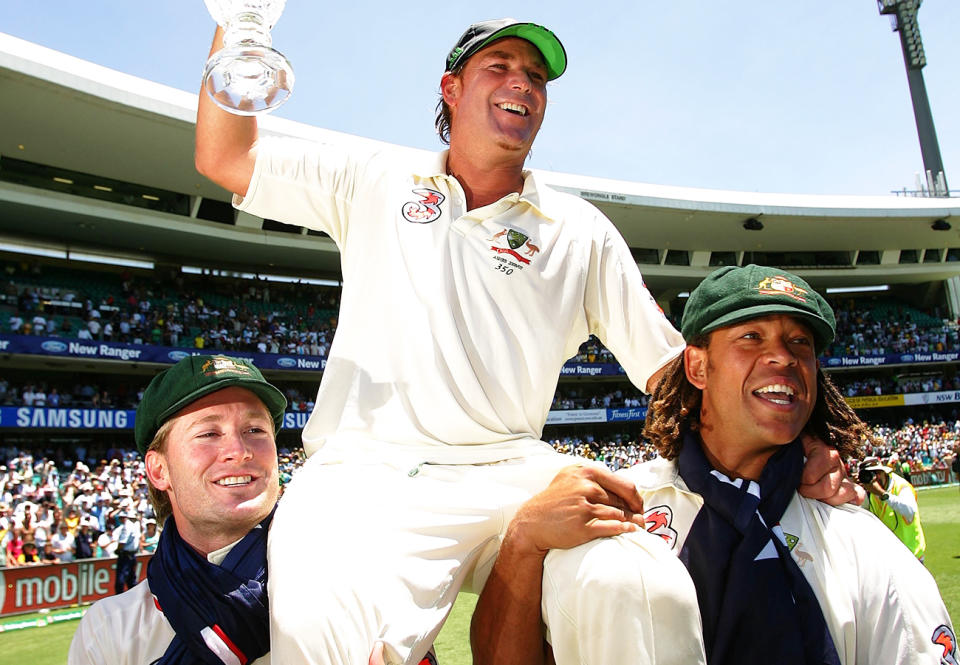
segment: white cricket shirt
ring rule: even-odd
[[[933,577],[903,544],[873,515],[866,510],[847,505],[836,507],[795,495],[779,522],[791,555],[816,595],[842,664],[894,665],[955,662],[957,654],[953,627]],[[680,551],[704,499],[689,490],[680,477],[675,462],[659,458],[620,472],[636,483],[642,497],[649,531],[662,537],[676,554]]]
[[[373,452],[378,459],[400,451],[437,462],[490,462],[523,455],[545,445],[539,441],[563,364],[593,332],[615,354],[633,383],[642,389],[650,376],[683,349],[683,342],[650,295],[624,240],[610,221],[585,200],[538,185],[533,175],[526,171],[523,191],[469,212],[460,182],[445,173],[446,152],[413,164],[407,156],[385,152],[366,153],[296,140],[261,139],[255,170],[245,198],[235,197],[235,206],[254,215],[324,231],[334,239],[341,253],[343,287],[338,325],[314,409],[302,435],[308,455],[327,445],[323,457]]]
[[[147,665],[161,658],[176,634],[164,615],[157,606],[146,578],[132,588],[120,594],[99,600],[87,609],[77,628],[71,643],[67,661],[67,665]],[[237,541],[206,556],[209,562],[220,565]],[[248,665],[270,665],[270,656],[269,652]]]

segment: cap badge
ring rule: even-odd
[[[228,357],[219,356],[211,359],[203,363],[201,367],[202,373],[206,376],[218,376],[225,373],[250,375],[249,369],[244,365]]]
[[[807,298],[803,297],[808,293],[806,290],[793,284],[790,280],[781,276],[767,277],[758,283],[756,289],[759,293],[767,295],[784,295],[800,302],[805,303]]]

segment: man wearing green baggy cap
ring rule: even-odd
[[[547,485],[562,468],[583,461],[557,454],[541,437],[563,364],[593,334],[611,350],[637,388],[651,390],[659,370],[682,350],[683,342],[648,291],[627,244],[611,222],[582,198],[547,187],[524,165],[546,114],[549,82],[560,78],[567,66],[566,52],[555,33],[538,23],[501,19],[474,23],[444,53],[435,126],[448,151],[427,155],[351,143],[330,144],[259,135],[256,118],[229,115],[200,92],[195,163],[199,171],[235,194],[234,205],[246,213],[324,232],[340,249],[343,285],[337,330],[303,440],[308,460],[286,490],[273,524],[269,548],[272,654],[285,662],[355,665],[365,659],[375,641],[383,641],[389,663],[416,663],[436,635],[462,587],[480,592],[497,555],[499,542],[516,508]],[[586,536],[608,535],[635,528],[641,506],[634,490],[603,469],[584,466],[577,469],[587,490],[582,506]],[[311,551],[314,569],[335,574],[303,575],[302,551]],[[435,37],[434,23],[427,21],[412,47]],[[362,72],[357,80],[368,85],[377,72]],[[335,53],[330,61],[349,63],[349,54]],[[349,495],[352,511],[335,510]],[[222,47],[219,31],[212,49]]]
[[[817,355],[833,340],[835,321],[830,305],[800,277],[779,269],[750,265],[723,268],[709,275],[689,296],[680,326],[688,347],[667,369],[652,399],[644,434],[657,447],[661,457],[620,473],[637,487],[644,502],[647,530],[661,539],[661,547],[676,554],[695,586],[697,602],[678,623],[679,630],[651,633],[659,651],[646,662],[661,663],[677,649],[697,643],[711,665],[900,663],[957,662],[953,627],[932,577],[880,522],[864,510],[850,506],[833,507],[798,495],[804,458],[800,435],[815,434],[846,458],[857,455],[870,433],[818,366]],[[623,575],[640,575],[651,589],[683,584],[682,580],[661,580],[647,570],[634,571],[626,557],[617,567],[598,570],[593,564],[601,551],[628,549],[632,534],[547,554],[543,572],[543,615],[549,625],[560,617],[581,627],[602,625],[605,636],[619,636],[665,606],[678,613],[667,592],[652,598],[622,583]],[[599,659],[589,637],[574,641],[551,640],[554,654],[576,653],[578,663],[627,663],[631,657],[613,646]],[[606,593],[587,595],[566,580],[584,577]],[[521,599],[530,592],[521,585],[513,591]],[[509,630],[537,630],[514,625]]]
[[[125,593],[97,602],[87,611],[76,632],[69,651],[69,665],[210,662],[269,663],[269,631],[266,589],[266,534],[280,492],[275,437],[281,425],[287,399],[248,360],[219,356],[188,356],[156,376],[147,387],[135,417],[135,439],[138,450],[144,456],[150,495],[163,531],[147,572],[147,579]]]

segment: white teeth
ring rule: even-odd
[[[525,116],[528,113],[525,107],[521,105],[512,103],[502,103],[497,106],[504,110],[520,114]]]
[[[232,486],[246,484],[252,481],[252,476],[248,475],[244,476],[239,476],[229,477],[216,481],[216,484],[223,486]]]
[[[795,390],[791,387],[781,384],[772,384],[774,385],[765,386],[754,391],[756,393],[782,393],[791,396],[795,395]]]

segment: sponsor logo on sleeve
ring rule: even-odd
[[[667,505],[659,505],[644,512],[644,517],[646,529],[649,533],[659,536],[669,545],[671,549],[675,546],[677,539],[677,534],[676,530],[672,528],[672,522],[673,516],[672,509]]]
[[[954,633],[948,625],[942,624],[936,628],[931,638],[932,643],[939,645],[943,648],[943,652],[940,658],[941,665],[958,665],[956,650],[956,639]]]

